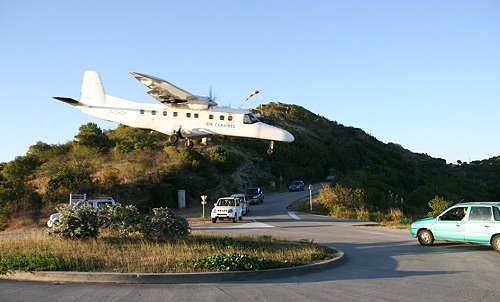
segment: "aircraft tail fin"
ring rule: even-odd
[[[95,71],[85,71],[82,85],[81,92],[80,102],[89,105],[105,105],[106,101],[106,95],[100,77],[99,73]]]

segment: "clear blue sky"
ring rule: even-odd
[[[72,106],[53,100],[53,96],[79,97],[84,70],[99,70],[107,94],[135,101],[155,103],[146,93],[147,89],[127,72],[135,71],[163,78],[194,94],[207,94],[210,86],[216,94],[218,104],[236,107],[258,107],[259,97],[243,102],[250,92],[260,88],[263,101],[296,104],[344,125],[360,128],[385,143],[394,142],[412,151],[453,162],[486,159],[500,154],[500,1],[383,1],[313,1],[241,1],[237,0],[217,1],[43,1],[3,0],[0,4],[0,29],[1,45],[0,100],[2,105],[0,162],[6,162],[26,153],[29,147],[39,141],[53,144],[71,141],[81,125],[95,121],[102,129],[114,129],[117,125],[90,118]]]

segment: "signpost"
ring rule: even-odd
[[[312,214],[312,192],[313,188],[312,184],[309,185],[310,197],[310,211]]]
[[[205,206],[207,203],[206,201],[207,195],[202,195],[201,197],[202,201],[201,204],[203,205],[203,209],[202,216],[204,219],[205,215]]]

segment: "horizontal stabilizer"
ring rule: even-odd
[[[84,106],[80,102],[74,99],[65,97],[54,97],[54,99],[67,103],[74,106]]]

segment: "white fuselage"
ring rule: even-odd
[[[286,142],[292,142],[294,137],[286,131],[259,121],[247,110],[217,107],[201,110],[197,110],[179,106],[171,106],[159,104],[136,103],[107,95],[107,101],[105,105],[84,106],[79,108],[85,113],[97,118],[134,127],[153,130],[170,135],[180,129],[183,137],[192,138],[213,135],[234,136]]]

